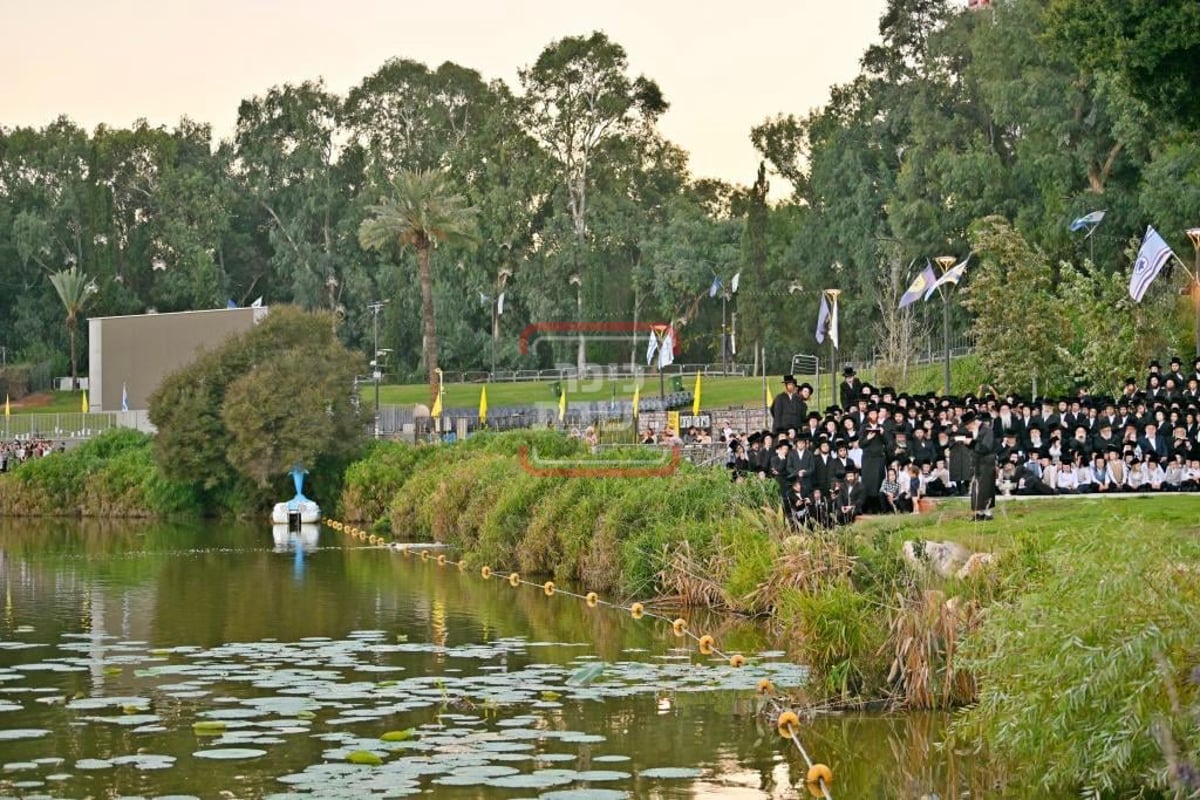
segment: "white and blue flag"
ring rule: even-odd
[[[1093,229],[1105,218],[1106,210],[1097,210],[1077,219],[1070,224],[1069,229],[1071,232],[1075,232],[1086,229]]]
[[[1174,254],[1170,247],[1152,227],[1148,225],[1145,237],[1137,255],[1130,281],[1129,292],[1135,302],[1140,302],[1148,288],[1166,263]]]

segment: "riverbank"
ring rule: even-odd
[[[763,615],[791,641],[790,656],[812,668],[813,681],[800,701],[846,704],[885,701],[911,709],[967,707],[951,731],[958,746],[981,746],[1023,785],[1059,791],[1098,786],[1104,795],[1181,786],[1187,770],[1171,763],[1195,763],[1200,734],[1191,715],[1200,703],[1200,540],[1195,498],[1183,496],[1069,498],[1032,504],[1003,504],[994,523],[974,524],[965,508],[952,504],[940,513],[876,518],[817,536],[793,534],[775,508],[773,483],[733,485],[724,470],[681,467],[669,477],[573,477],[561,472],[545,478],[522,464],[521,449],[582,468],[595,461],[577,445],[549,432],[479,436],[451,448],[380,445],[347,472],[342,508],[347,517],[404,536],[428,536],[457,548],[468,564],[552,576],[597,591]],[[961,546],[962,563],[949,570],[938,561],[943,541]],[[616,452],[604,459],[646,458],[642,451]]]

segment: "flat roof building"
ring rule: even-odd
[[[149,398],[167,375],[192,362],[200,352],[216,348],[230,337],[250,330],[268,314],[268,307],[249,307],[89,318],[89,409],[94,412],[121,411],[123,394],[129,411],[146,410]]]

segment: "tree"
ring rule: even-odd
[[[64,307],[66,315],[66,325],[69,337],[72,390],[77,387],[77,370],[76,331],[78,323],[78,315],[82,312],[89,297],[97,292],[97,286],[78,267],[74,267],[51,274],[49,278]]]
[[[1200,71],[1195,67],[1200,61],[1200,5],[1191,0],[1129,0],[1117,3],[1098,3],[1091,0],[1051,0],[1047,14],[1052,41],[1058,44],[1062,52],[1089,71],[1114,73],[1126,91],[1151,107],[1154,113],[1193,130],[1200,121],[1200,105],[1195,101],[1200,90]]]
[[[155,439],[155,457],[166,476],[234,497],[247,480],[260,489],[301,460],[311,471],[327,464],[321,483],[329,486],[338,470],[332,465],[349,458],[365,437],[362,421],[351,401],[353,378],[365,368],[362,355],[346,350],[333,334],[329,312],[311,313],[291,306],[273,306],[268,316],[250,331],[230,339],[167,377],[150,398],[149,416],[159,432]]]
[[[438,390],[435,380],[435,373],[438,367],[438,351],[433,296],[433,282],[430,262],[431,250],[442,243],[473,245],[477,239],[474,209],[465,205],[462,196],[449,192],[444,174],[440,172],[403,170],[392,182],[392,195],[383,199],[380,204],[368,207],[369,218],[362,222],[359,229],[359,242],[364,249],[383,250],[397,246],[401,248],[411,247],[417,255],[422,304],[421,310],[424,329],[424,355],[432,402]]]
[[[533,66],[518,72],[524,92],[522,116],[526,129],[556,164],[570,225],[570,244],[558,249],[570,254],[569,263],[560,265],[581,280],[580,292],[588,282],[585,278],[591,195],[599,167],[604,164],[629,164],[636,150],[627,147],[629,139],[653,135],[653,124],[668,106],[657,83],[642,76],[632,80],[627,74],[628,63],[624,49],[599,31],[585,37],[567,37],[547,45]],[[585,339],[580,335],[578,353],[579,368],[586,362]],[[566,285],[566,273],[551,278],[554,285]]]
[[[980,262],[963,286],[963,303],[975,316],[973,331],[978,341],[986,343],[980,352],[981,361],[995,384],[1003,390],[1018,391],[1034,386],[1042,395],[1068,390],[1071,374],[1072,357],[1067,347],[1071,340],[1071,324],[1054,293],[1054,271],[1044,253],[1030,243],[1003,218],[989,217],[978,221],[971,231],[972,250],[979,254]]]

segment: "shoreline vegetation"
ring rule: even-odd
[[[480,434],[450,446],[374,443],[342,475],[339,516],[380,533],[433,538],[457,549],[469,564],[546,575],[605,594],[717,609],[761,618],[790,641],[789,656],[811,667],[813,681],[797,702],[821,708],[854,706],[957,710],[948,742],[996,762],[1008,784],[1055,791],[1095,789],[1099,796],[1193,797],[1200,731],[1200,534],[1194,497],[1164,495],[1001,504],[994,524],[973,527],[966,509],[952,502],[931,513],[871,518],[820,534],[796,534],[781,515],[774,482],[732,483],[724,470],[683,465],[671,477],[542,478],[522,468],[520,452],[579,465],[594,458],[583,444],[551,430]],[[67,452],[27,463],[0,479],[0,514],[117,517],[196,515],[207,511],[201,490],[164,477],[155,463],[152,438],[132,431],[113,431]],[[989,556],[970,570],[938,570],[935,555],[944,543]],[[604,462],[645,460],[641,449],[605,451]]]

